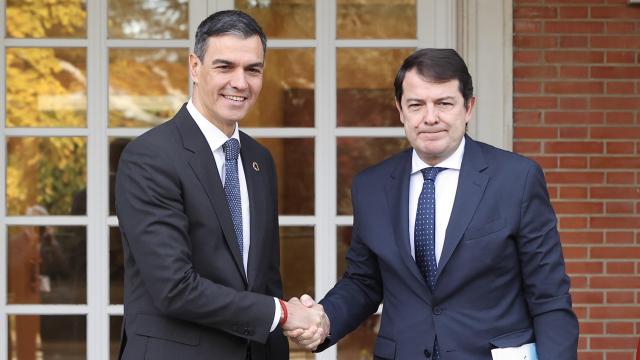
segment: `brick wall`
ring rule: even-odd
[[[551,196],[558,216],[567,267],[571,277],[574,308],[579,317],[581,329],[579,360],[592,360],[634,359],[636,345],[640,336],[640,6],[630,7],[625,0],[514,0],[514,150],[538,161],[545,170]]]

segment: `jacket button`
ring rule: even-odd
[[[424,352],[424,354],[426,358],[430,358],[431,356],[431,354],[429,350],[427,349],[425,349]]]
[[[247,328],[243,329],[243,334],[249,336],[247,335],[251,335],[251,330]]]
[[[442,312],[441,308],[436,306],[436,307],[433,308],[433,314],[436,315],[440,315]]]

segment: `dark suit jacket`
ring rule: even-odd
[[[567,277],[554,212],[550,203],[542,170],[533,161],[473,140],[467,137],[456,195],[437,272],[437,283],[433,292],[429,290],[410,252],[408,210],[411,149],[399,154],[363,172],[355,178],[352,191],[354,214],[353,238],[347,257],[348,267],[343,277],[322,301],[331,322],[331,340],[323,344],[324,348],[336,342],[377,309],[380,302],[384,302],[380,329],[374,350],[374,358],[410,360],[430,358],[434,341],[437,336],[443,360],[491,359],[490,349],[494,347],[510,347],[536,341],[540,360],[577,359],[578,322],[572,310]]]
[[[251,240],[247,275],[245,273],[224,191],[210,147],[184,105],[173,119],[143,134],[129,144],[123,153],[119,164],[116,187],[116,204],[125,255],[125,292],[123,341],[121,347],[121,359],[240,359],[244,360],[249,346],[254,359],[288,359],[288,345],[280,330],[269,333],[274,317],[275,306],[273,297],[283,297],[279,265],[279,234],[277,212],[276,178],[273,160],[268,151],[244,133],[240,133],[241,153],[250,201]],[[259,167],[259,172],[253,168],[254,161]]]

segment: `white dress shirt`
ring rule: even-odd
[[[455,152],[449,157],[435,166],[447,168],[441,171],[435,179],[435,198],[436,202],[435,211],[435,250],[436,262],[438,263],[443,249],[446,231],[451,214],[456,194],[461,164],[464,152],[465,139],[463,138]],[[421,170],[430,166],[419,157],[414,149],[412,153],[412,166],[410,179],[409,200],[409,228],[411,253],[415,260],[415,250],[414,233],[416,214],[419,197],[422,190],[424,180]]]
[[[223,132],[204,117],[194,105],[190,98],[186,108],[205,137],[212,151],[221,181],[224,187],[225,180],[226,166],[223,144],[230,139]],[[251,241],[250,234],[250,208],[247,185],[244,171],[242,163],[242,154],[238,159],[238,172],[240,188],[242,215],[242,224],[243,246],[242,256],[244,269],[246,275]],[[278,324],[281,314],[280,304],[277,298],[274,298],[275,304],[275,314],[271,329],[272,332]],[[239,135],[239,127],[237,123],[235,129],[231,137],[237,139],[241,146]]]

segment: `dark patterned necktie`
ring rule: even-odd
[[[243,234],[242,211],[241,197],[238,170],[238,159],[240,152],[240,145],[238,139],[232,138],[223,143],[223,148],[225,155],[225,180],[224,189],[232,218],[238,245],[241,256],[243,253]]]
[[[435,287],[435,280],[437,268],[435,249],[435,180],[438,174],[446,168],[438,167],[429,167],[421,170],[424,179],[421,193],[419,197],[414,230],[415,258],[416,262],[421,273],[425,279],[429,288],[433,291]],[[439,346],[436,338],[434,346],[432,359],[436,360],[440,359]]]

